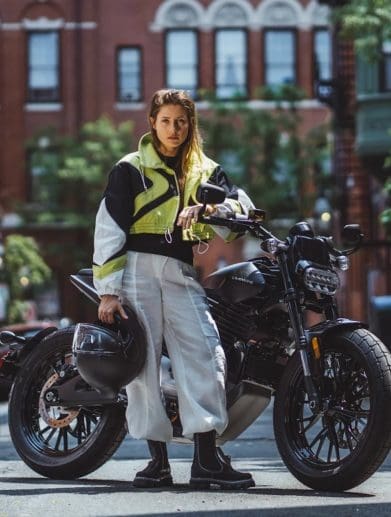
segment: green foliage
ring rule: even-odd
[[[384,43],[391,40],[391,0],[352,0],[343,6],[334,10],[334,15],[335,21],[341,26],[341,35],[354,41],[356,51],[360,56],[369,61],[374,62],[381,60],[383,56],[382,52]],[[387,209],[380,214],[380,221],[384,226],[388,235],[391,236],[391,209]],[[391,184],[389,179],[385,185],[385,191],[391,199]],[[385,160],[385,167],[391,167],[391,156]]]
[[[287,217],[295,219],[311,215],[315,196],[324,191],[329,178],[328,171],[323,165],[329,152],[327,145],[327,127],[316,128],[303,137],[299,136],[300,117],[296,108],[296,100],[301,98],[302,93],[291,86],[285,98],[283,91],[266,91],[267,98],[276,102],[275,110],[254,109],[241,102],[224,103],[214,100],[211,105],[212,110],[210,115],[201,119],[200,124],[205,134],[206,149],[208,153],[221,163],[235,183],[240,184],[250,195],[256,206],[267,210],[270,218]]]
[[[52,129],[48,128],[40,132],[27,142],[27,146],[30,151],[32,169],[35,173],[33,185],[33,201],[21,210],[27,222],[46,223],[58,223],[92,229],[95,214],[107,179],[107,175],[115,162],[123,155],[129,152],[133,127],[131,122],[122,123],[117,127],[106,117],[101,117],[96,121],[86,123],[76,137],[69,137],[61,136]]]
[[[40,253],[39,247],[33,238],[15,234],[6,237],[4,245],[4,253],[2,260],[0,271],[1,280],[7,284],[9,289],[8,315],[7,320],[11,323],[23,320],[23,316],[27,304],[26,299],[31,293],[32,288],[42,285],[50,279],[51,275],[51,270],[45,262]]]
[[[384,226],[387,236],[391,238],[391,208],[386,208],[380,215],[380,220],[381,222]],[[389,199],[391,199],[391,178],[388,178],[384,186],[384,190],[386,194],[387,194]],[[391,157],[389,157],[388,161],[391,166]]]
[[[357,52],[362,56],[372,61],[377,60],[381,57],[381,51],[383,42],[391,39],[391,0],[355,0],[350,2],[346,5],[335,10],[336,21],[340,22],[343,36],[354,40]]]

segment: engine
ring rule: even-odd
[[[227,359],[228,371],[228,382],[236,384],[241,380],[249,380],[264,385],[276,388],[285,366],[289,358],[288,352],[291,341],[289,319],[285,310],[278,306],[260,315],[258,309],[252,304],[247,303],[229,304],[210,298],[209,302],[212,314],[217,324]]]

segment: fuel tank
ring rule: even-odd
[[[251,262],[242,262],[222,268],[208,276],[204,282],[204,286],[207,291],[211,291],[226,302],[237,303],[253,297],[262,292],[265,286],[265,278],[261,271]]]

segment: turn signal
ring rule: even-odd
[[[316,359],[318,360],[320,358],[320,354],[319,341],[317,337],[313,337],[311,340],[311,343],[315,358]]]

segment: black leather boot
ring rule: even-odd
[[[149,488],[168,487],[173,485],[173,481],[168,460],[166,443],[149,440],[147,442],[152,458],[145,469],[136,473],[135,478],[133,482],[133,486],[139,488]]]
[[[225,455],[220,448],[216,448],[215,441],[216,431],[211,431],[206,433],[198,433],[194,434],[194,457],[191,472],[190,487],[202,489],[210,488],[210,485],[217,485],[221,488],[226,489],[245,489],[256,485],[250,473],[239,472],[232,468],[229,457]]]

